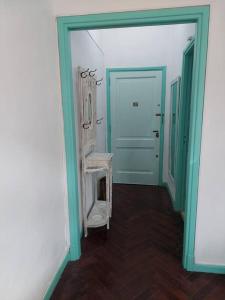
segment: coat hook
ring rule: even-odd
[[[98,86],[102,84],[100,83],[104,80],[103,79],[102,77],[101,79],[96,81],[96,85]]]
[[[90,69],[89,74],[90,77],[94,77],[95,73],[97,70],[98,69],[93,69],[95,70],[91,70]],[[93,72],[93,76],[92,74]]]
[[[83,129],[89,129],[89,128],[91,124],[91,122],[87,122],[89,123],[83,123],[83,126],[82,124]]]
[[[98,124],[98,125],[102,123],[102,121],[104,118],[103,117],[101,118],[96,120],[96,124]]]
[[[88,69],[82,72],[80,73],[82,74],[80,74],[82,78],[85,78],[89,75],[85,74],[89,71],[89,68],[86,68]],[[85,75],[86,75],[86,76],[85,77]]]

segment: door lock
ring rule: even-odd
[[[159,138],[159,131],[157,130],[153,130],[154,134],[155,132],[155,137],[158,138]]]
[[[162,117],[161,121],[163,125],[164,121],[164,113],[160,114],[162,113],[156,113],[155,116],[160,117]]]

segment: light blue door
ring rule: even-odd
[[[111,149],[114,154],[113,163],[113,182],[118,183],[134,184],[159,185],[159,168],[160,146],[160,131],[161,119],[160,115],[161,109],[162,79],[162,71],[127,71],[115,72],[110,72],[110,91],[111,113]]]

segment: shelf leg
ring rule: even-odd
[[[109,169],[107,169],[106,172],[106,201],[107,217],[107,229],[109,229],[109,224],[110,208],[110,201],[109,203],[110,199],[110,180]]]
[[[112,166],[110,166],[109,173],[109,190],[110,204],[110,219],[112,216]]]
[[[82,172],[82,185],[83,207],[83,218],[84,230],[84,234],[86,238],[88,234],[87,225],[87,220],[86,203],[86,173],[84,172]]]
[[[97,181],[97,174],[92,175],[94,176],[94,200],[93,198],[94,201],[92,202],[96,202],[98,197],[97,192],[98,191],[97,186],[98,182]]]

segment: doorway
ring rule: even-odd
[[[108,137],[108,151],[114,153],[113,168],[113,183],[153,185],[158,185],[162,183],[163,138],[164,134],[165,87],[166,67],[147,67],[145,68],[119,68],[107,69],[107,88],[109,96],[107,100],[107,110],[109,113],[107,117]]]
[[[80,254],[80,239],[79,226],[77,174],[75,128],[73,98],[73,90],[69,41],[69,32],[73,30],[90,29],[122,27],[137,26],[172,24],[195,22],[197,26],[196,48],[195,59],[193,67],[193,102],[190,119],[191,121],[190,125],[189,148],[187,175],[187,188],[186,213],[184,235],[184,250],[183,261],[184,267],[188,270],[196,270],[194,257],[195,237],[196,212],[198,185],[198,175],[200,159],[201,131],[202,117],[204,98],[205,70],[206,66],[207,42],[208,34],[209,10],[209,6],[200,6],[198,7],[191,7],[133,12],[116,13],[95,15],[59,17],[58,22],[60,64],[62,91],[62,95],[64,118],[64,125],[66,152],[68,194],[70,233],[70,254],[71,260],[75,260],[79,258]]]

